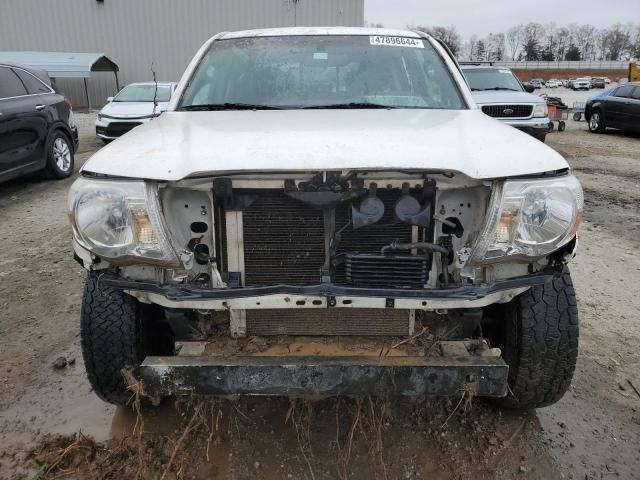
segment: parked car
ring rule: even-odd
[[[477,104],[484,113],[502,122],[525,132],[544,142],[548,131],[549,120],[547,113],[547,103],[542,97],[526,92],[524,87],[511,70],[499,67],[473,66],[462,65],[462,69],[472,91]]]
[[[606,77],[604,78],[606,85],[607,83],[607,85],[611,83],[611,82],[610,78]]]
[[[581,90],[589,90],[591,87],[591,82],[589,78],[583,77],[585,78],[579,78],[575,79],[572,83],[572,88],[574,91]]]
[[[67,177],[73,173],[74,165],[74,153],[78,143],[78,133],[70,101],[55,89],[46,72],[26,66],[14,64],[0,64],[0,183],[24,174],[40,171],[49,177],[58,179]]]
[[[545,84],[547,88],[557,88],[562,86],[562,83],[558,80],[554,79],[550,79]]]
[[[606,83],[604,79],[605,78],[593,78],[591,81],[591,88],[600,88],[602,89],[606,88]]]
[[[543,80],[538,78],[535,78],[530,81],[530,82],[536,89],[540,89],[544,86],[544,82]]]
[[[585,117],[588,123],[590,131],[596,133],[602,133],[609,127],[627,131],[640,132],[640,82],[632,82],[613,88],[609,95],[604,95],[593,99],[587,102],[585,113]]]
[[[165,110],[178,83],[171,82],[148,82],[142,83],[133,83],[125,87],[114,97],[109,97],[106,104],[99,113],[95,124],[96,135],[106,143],[119,137],[136,127],[157,117]]]
[[[84,364],[95,393],[107,401],[124,405],[131,397],[121,374],[142,385],[142,395],[155,401],[166,395],[202,394],[283,395],[462,395],[490,397],[503,406],[528,409],[555,403],[570,386],[578,350],[578,316],[571,276],[565,264],[574,256],[584,194],[565,160],[553,149],[480,112],[453,56],[443,43],[421,32],[363,28],[297,28],[220,33],[205,43],[189,65],[165,113],[93,155],[68,193],[76,258],[88,269],[80,318]],[[434,331],[433,341],[397,342],[417,332]]]

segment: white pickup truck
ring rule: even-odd
[[[75,257],[88,271],[81,314],[81,340],[86,369],[97,395],[118,405],[130,398],[121,372],[142,380],[143,394],[152,399],[189,393],[267,395],[476,395],[494,398],[500,405],[518,408],[540,407],[557,401],[570,385],[578,350],[578,321],[575,295],[567,263],[574,254],[583,205],[582,189],[563,158],[544,144],[486,116],[477,105],[454,58],[443,44],[422,32],[360,28],[291,28],[220,33],[205,43],[189,65],[165,113],[100,150],[85,165],[69,193],[69,215],[73,228]]]

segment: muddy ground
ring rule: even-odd
[[[399,400],[384,405],[363,403],[354,438],[350,464],[344,468],[348,434],[359,407],[351,400],[325,400],[311,406],[297,405],[292,417],[289,402],[282,399],[256,399],[224,404],[219,429],[210,439],[206,432],[195,435],[186,452],[176,456],[176,468],[198,470],[198,478],[230,479],[337,478],[341,475],[356,479],[387,478],[423,479],[468,478],[586,479],[640,478],[640,396],[632,387],[640,388],[640,177],[640,137],[615,133],[596,135],[587,132],[585,123],[569,121],[568,131],[549,135],[548,144],[566,156],[585,187],[586,205],[578,256],[571,268],[578,295],[581,326],[579,360],[574,382],[566,396],[554,406],[526,413],[497,412],[478,399],[453,411],[458,399],[434,402]],[[66,192],[73,179],[55,182],[26,177],[0,186],[0,474],[0,478],[134,478],[135,467],[114,473],[114,468],[137,462],[136,458],[117,452],[115,446],[132,432],[136,417],[129,409],[112,407],[97,399],[85,378],[79,347],[78,319],[84,272],[72,259],[69,228],[65,216]],[[167,461],[184,427],[184,418],[169,401],[157,409],[144,411],[145,428],[144,451],[157,462],[149,477],[161,477],[161,461]],[[79,431],[99,442],[108,442],[108,450],[74,449],[91,453],[91,461],[62,462],[46,476],[62,448],[76,437],[52,439],[47,452],[40,448],[39,460],[49,466],[42,469],[28,452],[49,434],[72,435]],[[92,135],[92,114],[80,115],[82,145],[76,158],[77,168],[102,144]],[[62,356],[70,363],[62,369],[53,369],[54,360]]]

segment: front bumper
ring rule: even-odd
[[[194,356],[146,357],[139,371],[146,396],[157,399],[164,396],[194,394],[233,395],[273,395],[298,396],[359,395],[406,396],[434,395],[443,396],[459,396],[464,392],[475,396],[502,397],[507,394],[508,365],[499,357],[464,355],[435,357],[368,356],[334,357],[267,357],[263,356],[223,357]]]
[[[498,119],[508,125],[509,125],[533,136],[539,138],[543,136],[548,132],[549,122],[549,117],[535,117],[537,118],[525,119]]]
[[[143,117],[135,118],[133,117],[121,118],[100,116],[95,122],[96,136],[102,139],[109,140],[113,140],[121,136],[137,126],[150,121],[153,117]]]

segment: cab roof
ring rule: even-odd
[[[289,27],[287,28],[274,28],[247,30],[231,32],[227,32],[219,36],[218,39],[244,38],[251,37],[288,36],[323,35],[343,35],[366,36],[380,35],[387,36],[397,36],[415,38],[423,38],[426,34],[414,31],[398,29],[372,28],[364,27]]]

